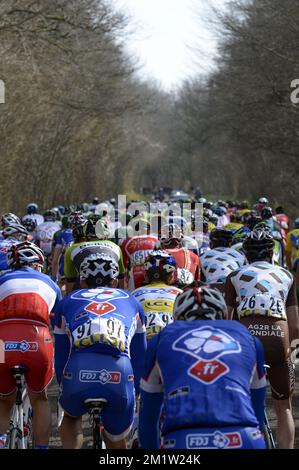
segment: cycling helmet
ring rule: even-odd
[[[227,247],[231,245],[233,234],[230,230],[218,228],[216,228],[211,231],[210,236],[210,241],[212,242],[213,246]]]
[[[50,210],[45,211],[43,215],[45,223],[46,222],[50,221],[55,222],[56,220],[56,214],[55,210],[52,209]]]
[[[34,243],[27,241],[11,246],[8,250],[6,255],[8,264],[11,269],[17,269],[24,266],[31,266],[37,265],[40,267],[42,267],[44,263],[44,255],[42,250],[37,246]]]
[[[266,226],[259,224],[253,231],[249,233],[245,240],[243,242],[243,248],[245,255],[251,259],[258,260],[262,260],[268,257],[272,258],[275,243],[270,229]]]
[[[29,203],[27,206],[27,213],[30,214],[34,214],[38,212],[38,205],[35,203]]]
[[[111,238],[112,234],[111,228],[110,227],[108,223],[105,219],[101,219],[97,221],[94,227],[96,237],[100,240],[108,239]]]
[[[85,223],[86,219],[84,215],[83,215],[81,211],[75,211],[71,212],[68,218],[71,228],[75,227],[77,225],[81,225]]]
[[[247,227],[251,230],[253,230],[257,224],[259,224],[262,220],[262,219],[259,213],[255,211],[252,211],[251,213],[247,215],[246,222]]]
[[[261,211],[261,216],[263,220],[267,220],[273,217],[273,212],[271,207],[264,207]]]
[[[100,220],[101,220],[101,216],[96,214],[91,214],[86,222],[83,227],[85,239],[89,240],[97,238],[95,230],[97,222]]]
[[[244,240],[250,232],[249,228],[243,227],[239,228],[241,229],[236,230],[233,234],[232,240],[232,244],[234,245],[244,241]]]
[[[267,198],[265,197],[261,197],[260,199],[259,197],[258,203],[263,204],[266,206],[266,204],[267,206],[269,202]]]
[[[22,220],[22,224],[29,233],[34,231],[37,226],[37,223],[35,219],[27,218],[23,219]]]
[[[170,248],[177,247],[181,246],[183,238],[183,235],[182,230],[179,225],[175,224],[165,224],[165,225],[161,227],[161,236],[160,243],[162,248]]]
[[[28,235],[28,232],[24,226],[20,224],[13,224],[8,226],[3,229],[2,234],[4,238],[14,238],[19,239],[26,240]]]
[[[3,228],[9,225],[16,224],[21,224],[19,217],[12,213],[6,213],[2,215],[1,220],[1,228]]]
[[[103,253],[93,253],[86,257],[82,262],[80,266],[80,279],[82,280],[91,281],[98,286],[105,286],[109,285],[111,281],[117,279],[119,274],[119,270],[117,262],[109,256]]]
[[[292,227],[294,229],[298,229],[299,227],[299,218],[298,218],[294,220]]]
[[[147,258],[144,264],[144,268],[147,275],[151,280],[158,280],[168,278],[171,274],[175,272],[176,268],[176,262],[173,256],[172,256],[166,252],[160,250],[156,250],[151,252]]]
[[[199,198],[198,202],[202,204],[205,204],[207,201],[207,199],[203,197]]]
[[[174,320],[182,320],[186,321],[201,320],[216,320],[225,318],[227,313],[227,307],[222,294],[218,290],[207,287],[202,287],[198,288],[194,287],[189,287],[176,297],[174,308]]]

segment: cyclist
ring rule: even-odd
[[[83,416],[87,411],[84,401],[88,398],[105,398],[109,402],[101,414],[104,427],[104,439],[108,448],[126,448],[126,442],[134,417],[134,389],[133,370],[135,381],[135,390],[139,393],[139,382],[146,346],[144,320],[144,315],[141,305],[130,293],[117,288],[118,268],[117,262],[106,254],[98,253],[91,253],[82,262],[80,268],[80,288],[64,298],[55,317],[55,364],[57,380],[61,385],[60,403],[65,412],[61,427],[61,440],[64,448],[81,448],[83,441],[81,422]]]
[[[10,247],[21,241],[27,240],[28,234],[26,228],[20,224],[12,224],[5,227],[2,232],[3,240],[0,240],[0,274],[4,274],[6,272],[10,270],[10,267],[7,260],[7,253]]]
[[[59,230],[54,234],[52,246],[52,279],[56,282],[58,279],[61,280],[64,278],[64,254],[66,250],[73,242],[73,235],[68,216],[62,216],[62,221],[61,219],[62,226],[61,230]]]
[[[150,234],[151,225],[146,219],[140,219],[135,226],[136,231],[141,233],[141,235],[136,235],[123,241],[121,245],[121,249],[123,254],[124,264],[127,271],[128,283],[129,290],[131,291],[142,286],[145,282],[145,277],[144,264],[146,259],[149,254],[155,247],[159,239],[154,235]]]
[[[50,278],[41,272],[44,261],[43,251],[33,243],[26,241],[12,246],[7,253],[8,263],[12,271],[0,277],[0,338],[4,342],[5,362],[0,364],[0,442],[4,443],[6,439],[6,432],[9,426],[10,414],[16,398],[15,394],[16,386],[13,378],[10,373],[10,368],[19,364],[29,367],[25,375],[28,393],[33,409],[33,429],[35,448],[47,448],[51,431],[51,412],[47,397],[46,390],[53,376],[53,346],[49,328],[49,317],[51,312],[55,310],[58,302],[61,298],[60,291]]]
[[[118,245],[109,239],[111,235],[111,231],[109,226],[105,219],[99,219],[97,214],[85,221],[81,220],[73,229],[74,244],[66,249],[64,261],[64,274],[67,281],[66,286],[67,293],[75,288],[79,283],[79,278],[80,266],[84,258],[93,253],[104,253],[110,256],[118,263],[119,269],[119,277],[120,287],[124,287],[124,279],[125,271],[121,249]]]
[[[188,287],[176,299],[174,309],[174,322],[166,327],[150,341],[146,355],[144,373],[141,382],[141,397],[139,433],[142,448],[156,448],[160,447],[158,425],[161,408],[163,402],[162,423],[162,447],[167,449],[224,448],[230,449],[247,448],[266,448],[260,431],[263,427],[263,418],[265,390],[264,360],[262,346],[239,322],[225,321],[227,310],[223,297],[217,289]]]
[[[33,202],[34,203],[29,203],[27,206],[27,213],[22,219],[23,221],[27,219],[31,219],[35,220],[37,225],[38,225],[44,222],[44,219],[42,215],[40,214],[38,214],[38,206],[37,204]]]
[[[177,269],[177,279],[176,283],[180,286],[188,285],[195,281],[199,281],[201,272],[200,267],[201,269],[199,257],[193,252],[183,247],[183,234],[181,229],[178,225],[172,224],[167,224],[162,227],[160,242],[157,248],[159,247],[174,257],[176,261]]]
[[[56,214],[54,210],[48,210],[43,214],[44,222],[38,225],[35,230],[34,236],[36,244],[41,248],[47,257],[50,257],[52,249],[52,243],[54,235],[61,228],[61,224],[56,220]]]
[[[204,281],[209,284],[223,284],[227,276],[245,263],[246,261],[245,257],[231,246],[233,238],[233,234],[230,230],[215,228],[210,234],[210,250],[206,250],[200,258],[203,276]]]
[[[35,230],[37,226],[36,221],[33,219],[27,218],[23,219],[25,218],[22,219],[22,224],[26,229],[28,233],[28,240],[34,242],[35,240]]]
[[[296,295],[296,287],[292,274],[283,268],[272,264],[274,241],[270,231],[265,229],[254,229],[243,242],[243,248],[249,264],[238,269],[228,276],[225,287],[225,297],[229,310],[230,319],[234,315],[250,330],[251,334],[259,337],[264,345],[266,362],[270,367],[268,375],[271,387],[274,406],[278,421],[277,428],[277,439],[279,448],[292,448],[294,444],[294,424],[292,415],[291,398],[294,386],[294,371],[290,356],[291,343],[299,337],[298,309]]]
[[[143,308],[145,316],[146,335],[148,340],[161,331],[165,326],[173,321],[173,309],[175,298],[182,291],[172,285],[175,281],[176,262],[174,258],[166,252],[158,251],[152,251],[146,260],[144,265],[146,285],[135,290],[131,293],[139,300]]]

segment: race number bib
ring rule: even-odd
[[[146,259],[148,256],[152,251],[153,250],[139,250],[130,255],[131,264],[134,266],[141,265],[143,265],[144,264]]]
[[[286,319],[286,316],[284,303],[281,298],[275,297],[270,295],[260,294],[256,294],[249,297],[243,298],[237,308],[238,313],[241,318],[252,315],[258,315],[276,318],[282,319]]]
[[[82,348],[93,345],[97,343],[106,344],[116,348],[122,352],[125,352],[126,335],[125,337],[125,327],[121,321],[115,318],[91,318],[87,321],[75,329],[72,333],[75,348]]]
[[[157,334],[165,327],[169,324],[173,322],[173,315],[170,313],[161,312],[157,313],[145,313],[145,319],[146,335],[147,339],[150,339]]]

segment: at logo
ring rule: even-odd
[[[102,302],[126,298],[130,297],[127,293],[119,289],[95,288],[97,289],[81,290],[77,291],[71,295],[71,299],[84,300],[91,301],[92,300],[96,302]]]
[[[192,376],[202,382],[207,384],[211,384],[217,380],[223,375],[229,371],[229,367],[222,362],[217,360],[209,361],[203,361],[198,361],[198,362],[188,370],[188,374]]]
[[[187,332],[174,342],[172,349],[183,352],[195,357],[198,360],[188,370],[188,375],[197,380],[208,385],[213,383],[225,374],[229,372],[230,368],[219,359],[222,356],[235,353],[241,353],[241,344],[225,332],[217,328],[209,326],[203,327]]]
[[[112,304],[108,302],[101,302],[103,303],[97,302],[92,302],[86,306],[85,309],[87,311],[97,315],[104,315],[113,311],[116,310],[116,307]]]

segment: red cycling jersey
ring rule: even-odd
[[[121,249],[123,254],[124,262],[126,268],[129,273],[129,289],[133,290],[142,286],[145,282],[144,263],[147,257],[152,250],[154,250],[156,244],[159,240],[154,236],[149,236],[146,235],[142,236],[135,236],[131,238],[124,240],[121,245]]]

